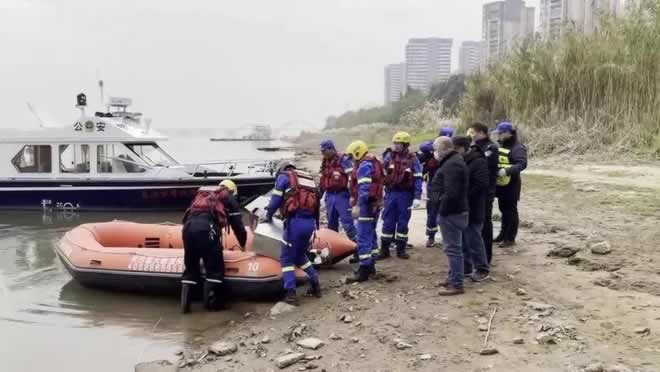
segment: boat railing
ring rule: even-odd
[[[181,164],[169,166],[157,166],[136,162],[125,158],[117,157],[104,156],[104,160],[114,160],[123,163],[139,167],[158,170],[165,169],[184,169],[188,172],[193,175],[210,171],[221,173],[224,175],[229,176],[240,174],[246,174],[265,173],[273,175],[277,169],[277,163],[283,159],[273,160],[240,159],[217,161],[212,161],[197,163]]]
[[[192,175],[193,174],[203,173],[209,166],[214,171],[220,172],[230,176],[237,174],[242,174],[267,173],[272,175],[275,173],[278,163],[282,159],[274,160],[237,159],[233,160],[213,161],[190,164],[183,164],[184,167],[190,167]]]

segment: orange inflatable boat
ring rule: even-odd
[[[120,221],[84,224],[67,232],[56,245],[56,251],[64,265],[76,281],[87,287],[150,293],[178,294],[180,289],[180,277],[184,267],[182,232],[182,226],[170,224],[144,224]],[[259,253],[259,238],[247,226],[248,236],[245,251],[241,250],[233,234],[225,232],[223,238],[226,281],[231,285],[233,295],[251,298],[266,298],[278,295],[282,290],[281,266],[278,258],[273,255]],[[333,264],[353,254],[356,248],[354,243],[343,236],[331,230],[322,229],[317,231],[311,250],[318,257],[311,256],[319,264]],[[296,274],[300,282],[305,280],[305,273],[297,269]]]

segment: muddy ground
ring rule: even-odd
[[[517,246],[511,249],[496,249],[491,281],[480,284],[466,282],[466,295],[449,298],[438,297],[436,283],[447,275],[447,261],[441,248],[424,248],[424,211],[415,211],[411,223],[412,258],[407,261],[394,258],[378,265],[378,270],[388,275],[380,280],[356,285],[343,285],[340,278],[350,275],[353,268],[347,262],[322,272],[323,299],[304,298],[300,307],[292,312],[271,317],[269,310],[273,304],[237,304],[239,311],[251,312],[231,321],[230,327],[206,330],[176,363],[184,365],[187,358],[201,361],[180,369],[184,371],[277,371],[276,358],[287,353],[301,351],[311,360],[298,362],[285,370],[371,371],[660,371],[660,166],[654,163],[642,166],[587,164],[571,166],[561,162],[532,163],[524,178],[524,189],[521,205],[521,230]],[[209,344],[219,340],[235,343],[238,350],[228,356],[204,356]],[[316,351],[296,347],[296,341],[309,337],[319,338],[326,344]],[[496,308],[489,334],[488,347],[498,350],[495,355],[481,355],[490,318]],[[612,252],[602,255],[591,253],[592,246],[608,249]],[[548,257],[553,249],[555,254],[572,257]],[[353,319],[350,323],[340,320],[347,315]]]

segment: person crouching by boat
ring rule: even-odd
[[[209,311],[215,311],[227,308],[230,288],[224,281],[224,261],[222,253],[222,229],[231,227],[241,247],[245,247],[247,234],[241,218],[240,205],[236,197],[237,187],[232,180],[223,180],[218,187],[201,187],[191,205],[184,214],[183,223],[184,260],[185,268],[182,276],[181,309],[184,314],[190,312],[191,293],[194,286],[201,283],[202,278],[200,267],[200,258],[203,262],[206,275],[204,282],[204,306]]]
[[[282,161],[279,165],[274,189],[268,206],[264,215],[260,217],[260,223],[266,223],[272,221],[274,214],[279,210],[284,223],[284,228],[281,249],[281,260],[283,283],[286,293],[284,301],[289,304],[295,306],[299,304],[296,292],[296,285],[295,266],[300,267],[307,275],[311,286],[306,294],[319,298],[321,297],[321,292],[318,275],[307,255],[309,247],[319,226],[320,200],[319,191],[312,177],[307,173],[297,170],[294,164],[289,161]]]

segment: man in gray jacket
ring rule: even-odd
[[[469,177],[469,172],[462,155],[455,151],[451,139],[446,137],[440,137],[435,140],[434,144],[435,156],[440,165],[431,183],[430,190],[430,200],[438,208],[438,221],[441,231],[444,249],[449,261],[449,277],[444,285],[445,289],[438,294],[444,296],[464,294],[463,282],[464,278],[464,263],[462,246],[463,234],[468,225],[468,202],[467,197]]]

